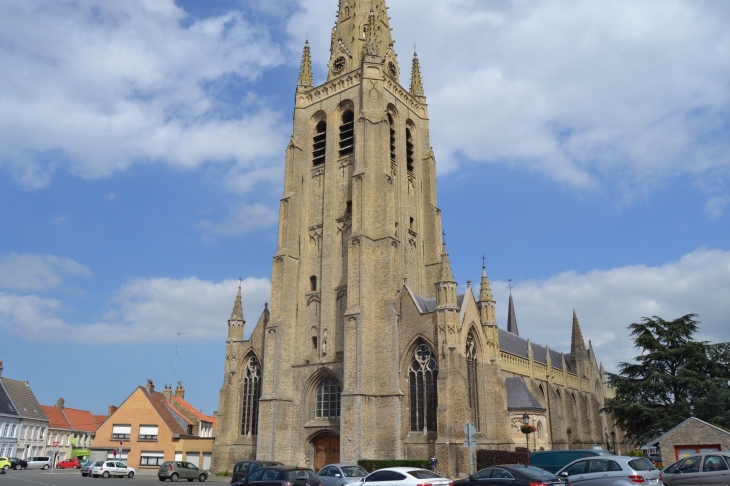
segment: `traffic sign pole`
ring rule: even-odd
[[[473,448],[476,447],[476,441],[474,435],[476,432],[476,427],[471,423],[467,423],[464,427],[464,432],[466,436],[466,439],[463,444],[464,446],[469,448],[470,468],[470,475],[474,474],[473,459]]]

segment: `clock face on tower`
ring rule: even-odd
[[[397,70],[395,65],[394,62],[390,61],[388,64],[388,70],[392,77],[396,77],[397,75]]]
[[[346,65],[346,61],[345,57],[341,56],[334,60],[332,69],[334,72],[338,72],[342,71],[345,67]]]

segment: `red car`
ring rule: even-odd
[[[76,458],[68,459],[64,460],[57,463],[56,467],[62,469],[75,468],[79,469],[81,468],[81,464],[78,458],[74,457]]]

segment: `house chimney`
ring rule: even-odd
[[[0,362],[0,378],[2,375],[3,367],[3,363],[1,360]]]
[[[171,385],[165,384],[164,390],[163,393],[168,402],[171,402],[172,390]]]
[[[57,402],[56,407],[62,410],[64,409],[65,401],[63,398],[59,398]]]
[[[175,392],[175,396],[179,397],[179,398],[184,400],[185,390],[183,386],[181,381],[178,381],[178,383]]]
[[[148,392],[148,393],[153,394],[155,390],[154,389],[154,384],[152,379],[148,379],[147,381],[146,388]]]
[[[116,412],[117,408],[116,406],[112,405],[111,404],[108,408],[108,417],[109,417],[114,413]]]

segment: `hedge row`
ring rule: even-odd
[[[372,472],[383,468],[392,467],[413,467],[425,469],[430,469],[430,460],[359,460],[357,463],[367,471]]]
[[[524,452],[519,452],[496,450],[477,450],[476,454],[477,458],[477,470],[479,470],[496,465],[521,464],[526,464],[527,460],[527,454]]]

